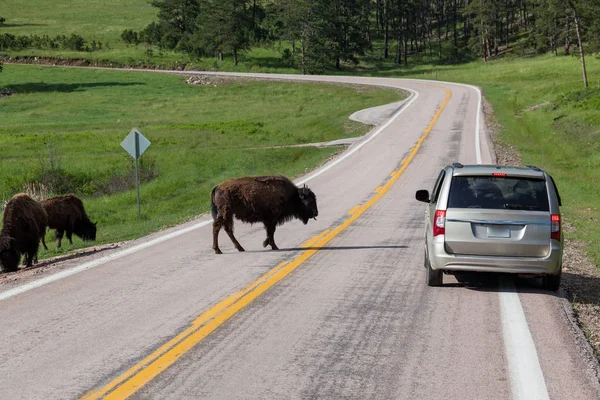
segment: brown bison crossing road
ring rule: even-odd
[[[423,252],[423,205],[413,200],[416,189],[431,187],[440,167],[450,162],[476,163],[477,91],[464,86],[393,79],[330,77],[293,77],[300,79],[376,84],[406,88],[418,93],[395,119],[348,150],[349,157],[328,166],[306,183],[318,195],[319,221],[291,222],[277,229],[278,252],[262,249],[265,234],[262,226],[236,223],[236,236],[248,251],[239,254],[227,240],[222,242],[223,255],[213,254],[210,224],[82,272],[0,301],[0,399],[58,399],[129,393],[138,398],[267,399],[313,398],[500,399],[520,396],[519,385],[525,382],[541,398],[597,398],[597,384],[562,311],[562,300],[527,283],[517,283],[519,310],[524,310],[526,335],[534,341],[533,353],[522,350],[512,325],[502,323],[504,296],[511,293],[492,282],[480,287],[464,287],[449,277],[445,288],[427,288],[424,283]],[[240,291],[270,272],[267,283],[291,265],[290,273],[263,293],[251,288],[244,297]],[[527,363],[534,357],[531,369],[515,369],[514,349],[518,349]],[[487,139],[481,136],[481,162],[492,162]],[[144,243],[171,233],[167,232],[134,243]],[[63,268],[77,268],[81,260]]]

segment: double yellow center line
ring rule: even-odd
[[[399,168],[391,173],[390,178],[385,184],[377,188],[373,197],[364,204],[353,208],[349,214],[349,218],[335,228],[325,230],[302,245],[306,250],[295,259],[283,262],[240,291],[226,298],[195,319],[188,328],[170,340],[141,361],[103,387],[86,393],[82,398],[86,400],[97,399],[123,399],[129,397],[170,366],[226,321],[288,275],[349,226],[382,197],[400,177],[417,153],[423,142],[431,131],[450,98],[451,92],[444,87],[446,94],[445,98],[426,129],[411,149],[409,155],[401,161]]]

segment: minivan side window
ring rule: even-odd
[[[431,199],[431,203],[433,203],[437,202],[441,189],[445,176],[445,170],[442,170],[439,175],[432,191]]]
[[[558,188],[555,182],[553,177],[552,176],[548,174],[548,175],[550,178],[554,187],[558,202],[559,206],[562,206],[562,201],[559,193]]]

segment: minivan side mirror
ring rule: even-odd
[[[415,196],[416,200],[429,203],[430,202],[430,198],[428,190],[418,190]]]

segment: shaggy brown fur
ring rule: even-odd
[[[57,247],[61,248],[61,241],[65,231],[69,243],[72,244],[72,233],[84,240],[96,240],[96,224],[91,222],[86,214],[82,201],[72,194],[71,195],[57,196],[39,202],[48,215],[48,228],[52,229],[56,229]]]
[[[312,191],[306,187],[298,188],[287,178],[282,176],[266,176],[262,177],[246,177],[225,181],[213,188],[211,195],[213,221],[213,248],[216,254],[221,254],[218,244],[218,238],[219,230],[223,227],[238,251],[245,251],[233,235],[233,217],[251,224],[259,222],[263,223],[267,232],[267,237],[263,243],[263,248],[270,244],[273,250],[278,249],[274,241],[274,233],[277,226],[295,218],[302,220],[305,225],[311,217],[316,219],[318,213],[316,197]]]
[[[0,234],[0,264],[4,272],[17,271],[21,254],[24,254],[24,264],[31,266],[33,262],[37,262],[37,255],[40,239],[46,249],[47,248],[44,241],[47,223],[47,214],[37,201],[25,194],[17,194],[6,205],[3,215],[3,225]]]

